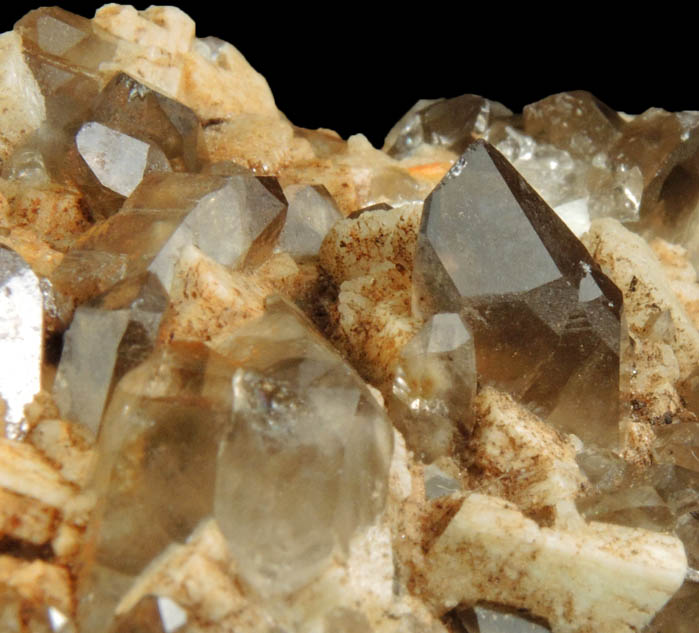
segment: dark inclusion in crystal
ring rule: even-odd
[[[580,241],[498,151],[484,141],[478,141],[471,145],[425,202],[417,246],[413,281],[416,309],[423,316],[458,309],[471,328],[475,340],[477,369],[481,380],[502,387],[562,431],[576,433],[584,442],[617,447],[620,325],[623,296],[610,279],[604,275]]]

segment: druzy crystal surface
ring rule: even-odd
[[[27,633],[695,633],[699,600],[699,283],[699,115],[695,112],[617,113],[586,91],[573,91],[542,98],[518,113],[476,94],[417,101],[376,150],[361,133],[344,140],[330,130],[297,128],[278,110],[268,85],[233,46],[215,38],[198,39],[193,21],[176,8],[107,5],[90,20],[53,7],[32,11],[0,38],[0,407],[6,432],[0,440],[0,631]]]
[[[583,441],[617,446],[620,322],[623,301],[621,294],[562,221],[494,148],[480,141],[470,146],[426,201],[417,244],[413,282],[416,308],[425,316],[443,310],[460,311],[473,333],[476,350],[476,366],[482,379],[504,388],[560,429],[578,435]]]

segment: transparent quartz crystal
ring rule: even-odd
[[[599,268],[578,239],[497,151],[479,140],[466,151],[426,201],[418,238],[413,275],[414,308],[425,317],[444,311],[459,311],[474,335],[477,370],[481,379],[507,390],[559,429],[576,434],[585,442],[610,446],[618,445],[618,402],[621,293]]]

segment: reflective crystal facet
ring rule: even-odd
[[[100,502],[88,536],[93,559],[85,565],[78,584],[80,594],[79,619],[81,630],[100,630],[113,620],[115,607],[147,565],[170,544],[184,541],[202,519],[212,512],[218,447],[221,435],[230,418],[230,386],[232,367],[199,344],[173,345],[157,350],[143,363],[126,375],[117,385],[100,430],[98,461],[92,488]]]
[[[561,430],[577,434],[585,442],[616,447],[618,439],[617,427],[621,293],[597,266],[583,246],[556,215],[497,151],[480,140],[468,149],[426,201],[418,239],[413,276],[415,307],[424,317],[443,311],[460,311],[472,331],[475,340],[477,370],[482,379],[505,389]]]
[[[661,463],[672,463],[685,468],[699,472],[699,423],[688,422],[662,427],[656,429],[656,440],[654,446],[654,455],[656,460]]]
[[[549,633],[549,628],[522,615],[505,610],[477,605],[471,609],[459,613],[459,618],[467,633]]]
[[[476,95],[467,94],[449,99],[421,100],[395,125],[387,135],[383,150],[395,158],[402,158],[409,155],[422,144],[442,146],[460,154],[472,142],[484,134],[493,120],[507,118],[513,113],[501,104]]]
[[[291,306],[280,299],[270,301],[264,316],[237,331],[224,346],[233,361],[242,365],[233,377],[233,425],[228,429],[219,453],[215,505],[216,517],[246,580],[265,593],[288,593],[308,582],[325,564],[337,545],[346,552],[351,535],[359,528],[372,523],[383,505],[392,443],[392,429],[380,406],[358,376]]]
[[[157,276],[166,290],[170,289],[176,264],[186,246],[192,245],[217,262],[229,266],[240,266],[263,261],[271,254],[285,219],[286,205],[275,196],[248,171],[229,176],[173,173],[148,174],[126,202],[120,211],[82,237],[75,250],[99,252],[127,259],[121,279],[141,274],[149,270]]]
[[[22,38],[26,59],[40,86],[46,100],[47,116],[53,124],[63,125],[82,118],[101,87],[98,71],[100,64],[111,60],[116,50],[117,40],[89,20],[56,7],[45,7],[30,12],[15,24],[15,29]]]
[[[333,199],[323,186],[291,186],[285,191],[289,204],[286,221],[279,238],[278,248],[296,257],[317,255],[319,249],[324,237],[334,223],[343,218]]]
[[[154,346],[160,320],[168,304],[168,297],[157,278],[149,274],[144,277],[132,279],[115,287],[106,295],[87,306],[82,306],[77,309],[70,327],[65,334],[63,350],[54,385],[54,397],[61,413],[65,418],[82,423],[96,434],[110,393],[116,383],[124,374],[146,358]]]
[[[0,396],[4,404],[5,435],[12,439],[21,438],[26,431],[24,407],[30,404],[41,388],[41,377],[43,353],[43,296],[39,280],[30,267],[18,254],[7,248],[0,246],[0,359]]]
[[[169,160],[179,159],[183,168],[187,171],[197,171],[199,163],[198,155],[201,127],[198,118],[191,109],[149,88],[135,79],[123,73],[117,73],[101,93],[93,107],[91,118],[96,121],[133,138],[141,140],[160,149]]]
[[[153,171],[170,171],[170,166],[162,150],[138,139],[127,135],[97,122],[88,122],[81,127],[76,136],[76,146],[83,159],[103,186],[125,197],[129,196],[140,183],[146,173]]]
[[[388,404],[389,413],[394,423],[404,436],[408,447],[424,460],[430,461],[453,452],[458,437],[469,432],[471,425],[471,400],[476,390],[476,374],[474,344],[468,328],[457,313],[439,313],[431,317],[417,334],[402,350],[395,373],[391,397]]]

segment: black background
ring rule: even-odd
[[[515,10],[503,4],[424,2],[409,10],[406,5],[339,3],[316,5],[301,3],[234,2],[181,2],[177,4],[197,22],[197,36],[215,35],[232,43],[269,82],[279,108],[297,125],[311,128],[325,127],[337,130],[344,137],[361,131],[378,147],[391,126],[419,98],[448,97],[470,92],[498,100],[517,112],[528,103],[562,90],[588,89],[615,109],[635,114],[653,105],[671,110],[699,109],[699,76],[695,61],[699,56],[693,17],[657,4],[639,14],[640,5],[625,3],[625,14],[613,14],[613,4],[600,7],[587,3],[559,3],[556,9],[534,12],[531,5]],[[18,18],[37,5],[10,2],[2,10],[2,30],[8,30]],[[90,18],[101,3],[63,2],[63,7]],[[140,10],[150,3],[135,3]]]

